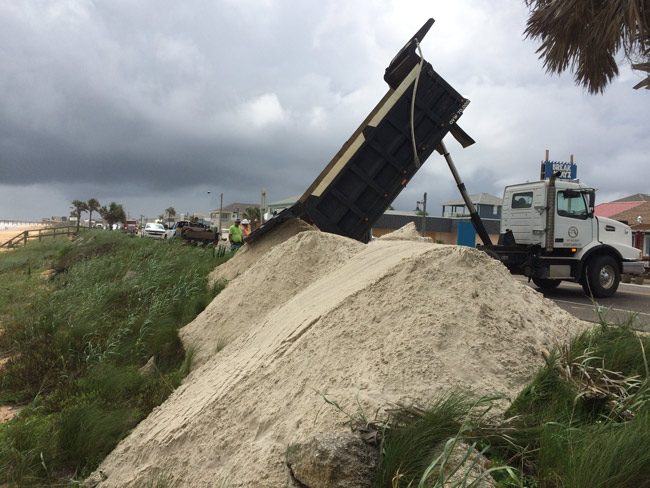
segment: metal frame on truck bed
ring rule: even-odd
[[[465,147],[474,142],[456,123],[469,102],[434,71],[432,66],[418,54],[419,44],[434,23],[430,18],[398,53],[385,71],[384,79],[391,88],[297,202],[251,234],[245,241],[254,242],[276,226],[291,218],[297,217],[317,226],[320,230],[345,236],[364,242],[369,240],[371,227],[386,210],[434,150],[438,149],[444,136],[450,131]]]

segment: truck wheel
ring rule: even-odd
[[[617,290],[620,280],[620,276],[619,267],[617,261],[611,256],[604,255],[598,256],[592,259],[587,263],[586,274],[585,278],[582,282],[583,289],[587,295],[592,295],[599,298],[612,296]]]
[[[535,277],[531,279],[535,285],[542,290],[551,290],[556,288],[561,284],[561,280],[557,279],[553,279],[535,278]]]

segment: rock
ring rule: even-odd
[[[372,485],[379,457],[377,450],[363,442],[357,434],[343,432],[318,433],[310,442],[290,446],[287,451],[287,463],[294,478],[306,488],[364,488]]]
[[[104,481],[109,477],[101,470],[96,470],[81,484],[82,488],[93,488],[100,484],[100,483]]]
[[[151,375],[155,373],[157,368],[155,363],[155,359],[154,356],[151,356],[145,365],[138,369],[141,375],[146,376]]]

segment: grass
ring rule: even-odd
[[[191,367],[192,353],[183,350],[177,331],[204,309],[225,284],[208,287],[207,274],[230,255],[215,256],[212,250],[186,246],[179,242],[163,242],[133,238],[114,232],[98,231],[83,234],[76,241],[56,240],[31,243],[24,248],[0,255],[0,282],[3,288],[0,301],[0,318],[4,331],[0,336],[0,354],[12,358],[0,371],[0,402],[26,406],[18,417],[0,427],[0,481],[28,486],[64,484],[67,479],[78,479],[89,474],[127,433],[178,386]],[[140,370],[153,357],[153,367]],[[53,269],[50,279],[40,273]]]
[[[380,464],[374,486],[391,488],[408,487],[481,487],[475,471],[478,452],[488,458],[490,464],[481,468],[483,476],[492,475],[498,487],[579,488],[650,488],[650,378],[646,351],[650,350],[650,338],[636,333],[628,328],[603,325],[576,337],[566,346],[555,350],[533,380],[512,403],[502,419],[497,422],[487,416],[490,399],[471,400],[471,396],[456,393],[435,401],[425,409],[399,407],[383,422],[372,425],[380,440]],[[369,425],[358,422],[352,428],[367,429]]]

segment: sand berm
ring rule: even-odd
[[[192,322],[181,331],[185,347],[196,350],[196,365],[183,384],[124,439],[100,466],[101,487],[150,486],[163,479],[169,486],[280,487],[293,486],[284,461],[287,446],[310,439],[317,432],[346,430],[346,416],[323,400],[325,396],[351,413],[361,407],[371,416],[396,402],[424,404],[450,390],[465,389],[480,394],[500,393],[513,398],[543,363],[543,352],[587,327],[528,286],[513,279],[502,264],[476,249],[435,244],[419,239],[412,225],[389,238],[376,240],[366,245],[346,238],[317,231],[302,223],[286,222],[271,245],[246,249],[214,272],[213,279],[230,278],[227,288]]]

